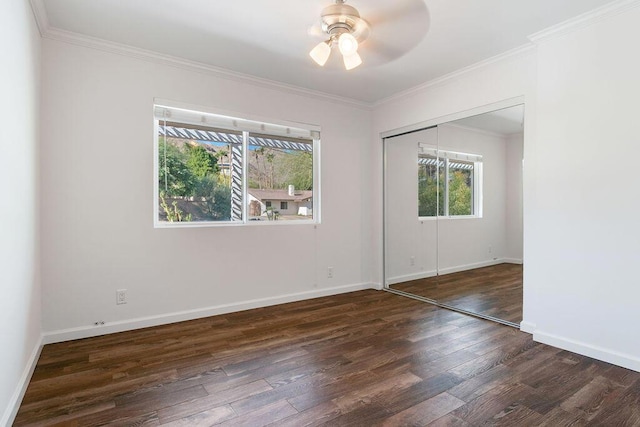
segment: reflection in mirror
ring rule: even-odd
[[[437,160],[432,164],[418,162],[418,145],[437,146],[437,128],[434,127],[384,140],[385,164],[385,281],[387,285],[395,285],[437,275],[437,218],[436,213],[438,208],[437,201],[426,200],[418,195],[419,189],[437,194],[438,178]],[[419,214],[425,215],[419,220]]]
[[[385,283],[391,289],[413,294],[438,304],[517,326],[522,319],[522,179],[524,106],[517,106],[438,125],[434,128],[385,139]]]

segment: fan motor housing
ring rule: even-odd
[[[361,18],[357,9],[342,2],[338,2],[324,8],[321,14],[322,28],[324,32],[334,36],[338,35],[344,32],[352,33],[359,41],[366,39],[369,31],[369,25]]]

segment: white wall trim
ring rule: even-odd
[[[179,68],[189,71],[202,73],[233,81],[278,91],[358,108],[369,111],[373,109],[372,104],[353,99],[329,94],[250,75],[236,72],[204,63],[185,59],[123,44],[109,41],[64,30],[48,27],[42,36],[44,38],[129,57],[136,59]],[[31,0],[36,3],[42,0]]]
[[[103,325],[81,327],[45,332],[43,338],[43,343],[48,344],[109,334],[185,321],[257,308],[316,298],[369,289],[377,289],[377,285],[372,283],[358,283],[354,284],[334,287],[251,300],[196,309],[124,320],[115,322],[107,322]]]
[[[622,353],[609,349],[574,340],[537,330],[533,331],[533,340],[542,343],[565,350],[580,354],[589,357],[616,365],[639,372],[640,372],[640,358],[627,354]]]
[[[48,32],[50,27],[47,15],[45,6],[42,0],[30,0],[30,3],[40,35],[43,36]]]
[[[507,262],[502,258],[498,258],[496,259],[488,260],[475,263],[467,264],[444,268],[439,268],[439,274],[442,275],[465,271],[473,269],[479,268],[501,264]]]
[[[626,11],[632,8],[640,6],[640,0],[618,0],[577,16],[558,24],[533,34],[528,37],[532,42],[537,43],[560,36],[591,25]]]
[[[34,347],[14,392],[4,413],[0,421],[0,426],[9,426],[13,424],[36,366],[40,356],[43,346],[43,336],[41,336],[38,343]]]
[[[466,77],[468,74],[476,72],[481,69],[486,68],[496,63],[508,60],[512,60],[531,53],[537,47],[532,43],[528,43],[524,45],[492,57],[463,68],[457,70],[443,76],[431,80],[409,89],[399,92],[388,97],[372,103],[374,108],[390,102],[410,96],[425,89],[450,83],[456,80]]]
[[[501,259],[503,263],[517,264],[522,265],[523,263],[523,259],[519,258],[503,258]]]
[[[526,321],[523,320],[520,324],[520,330],[525,333],[534,334],[538,326],[534,323]]]
[[[384,288],[382,283],[377,283],[371,283],[371,288],[377,290],[383,290]]]
[[[422,271],[417,273],[413,273],[399,276],[391,277],[387,280],[387,285],[392,285],[409,281],[422,279],[437,276],[437,270],[430,270],[428,271]]]

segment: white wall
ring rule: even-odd
[[[640,370],[640,343],[635,330],[640,323],[640,290],[637,266],[640,255],[640,202],[636,161],[640,156],[640,127],[638,118],[640,94],[640,60],[636,44],[640,37],[640,3],[636,2],[633,8],[564,34],[541,40],[538,49],[538,105],[536,151],[537,204],[534,209],[524,210],[531,230],[525,249],[525,270],[530,270],[529,287],[525,283],[526,319],[532,323],[535,338],[549,343]],[[525,152],[525,166],[529,160]]]
[[[21,399],[22,387],[29,380],[31,366],[40,349],[41,331],[40,312],[41,295],[38,266],[38,138],[40,37],[28,2],[21,0],[3,0],[0,4],[0,51],[3,57],[0,85],[0,116],[3,120],[0,135],[0,255],[1,286],[0,315],[0,425],[10,425]]]
[[[43,46],[42,248],[43,296],[43,322],[48,342],[278,302],[369,287],[370,256],[369,239],[362,227],[364,199],[358,199],[369,173],[366,168],[371,112],[367,109],[222,78],[208,74],[46,39]],[[154,97],[214,108],[243,116],[308,123],[322,126],[322,147],[321,182],[322,222],[319,226],[289,224],[179,229],[153,229],[153,130],[152,107]],[[122,288],[128,289],[128,305],[115,305],[115,291]],[[326,278],[328,266],[334,267],[333,279]],[[106,321],[105,327],[92,328],[95,321]]]
[[[506,145],[507,178],[506,185],[506,248],[505,257],[513,262],[522,262],[523,256],[523,223],[522,219],[523,215],[522,181],[523,161],[523,133],[508,135]]]

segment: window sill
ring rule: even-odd
[[[427,217],[418,217],[418,220],[422,222],[423,221],[447,220],[461,220],[478,219],[482,219],[482,216],[472,215],[461,215],[459,216],[441,216],[435,217],[431,216]]]
[[[200,228],[235,227],[255,227],[278,226],[284,226],[291,225],[295,226],[302,225],[317,225],[321,222],[314,220],[250,220],[246,222],[236,221],[238,222],[204,222],[162,222],[158,221],[154,222],[154,228],[159,229]]]

